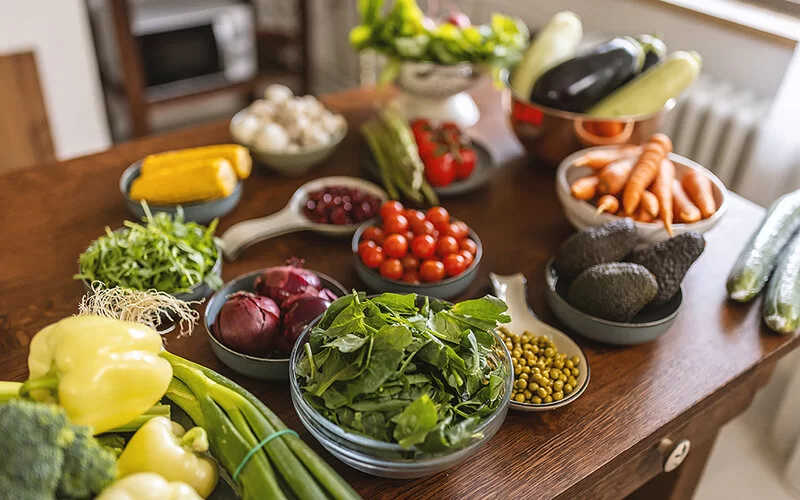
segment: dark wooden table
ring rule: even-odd
[[[606,347],[576,337],[586,351],[593,372],[590,384],[583,397],[561,410],[540,414],[510,412],[501,431],[469,460],[437,476],[407,481],[380,479],[356,472],[324,454],[366,498],[619,498],[635,493],[643,497],[689,499],[720,427],[744,410],[770,376],[777,360],[799,344],[798,336],[772,336],[760,326],[759,306],[733,306],[725,300],[724,282],[733,261],[765,211],[734,195],[729,211],[717,228],[707,234],[708,248],[686,277],[683,310],[670,332],[652,343],[628,348]],[[74,313],[84,288],[72,279],[78,254],[108,226],[115,229],[128,217],[116,183],[125,166],[151,152],[228,141],[227,123],[221,122],[120,145],[104,153],[0,176],[0,379],[24,380],[29,339],[43,326]],[[572,231],[555,197],[553,170],[527,160],[505,122],[500,101],[487,87],[478,93],[485,116],[474,132],[488,144],[495,158],[505,164],[488,185],[473,194],[444,201],[447,209],[478,231],[486,247],[479,276],[467,295],[476,296],[488,291],[488,272],[522,272],[528,277],[530,306],[546,321],[559,325],[544,303],[543,271],[546,260]],[[313,177],[338,174],[360,175],[358,127],[380,96],[371,91],[359,90],[328,96],[326,102],[346,115],[353,131],[333,157],[306,177],[286,180],[260,171],[246,182],[242,203],[220,223],[223,229],[235,222],[276,212],[286,203],[294,189]],[[256,244],[223,268],[225,280],[257,268],[279,264],[294,254],[305,258],[309,267],[330,274],[349,287],[359,287],[347,243],[309,233],[296,233]],[[212,354],[203,330],[187,339],[168,338],[169,349],[239,380],[267,403],[308,441],[313,441],[295,417],[285,384],[246,380],[223,367]],[[693,447],[682,467],[669,474],[662,474],[664,460],[672,444],[688,438]]]

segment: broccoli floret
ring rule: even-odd
[[[116,457],[112,452],[101,445],[92,435],[90,426],[72,426],[76,437],[65,449],[65,457],[61,475],[57,490],[59,498],[86,498],[100,492],[116,478]]]
[[[85,498],[99,492],[115,478],[116,466],[113,454],[100,446],[92,436],[89,427],[71,426],[64,410],[56,405],[19,400],[12,400],[0,405],[0,455],[3,459],[0,463],[0,492],[16,500],[41,500],[58,498]]]

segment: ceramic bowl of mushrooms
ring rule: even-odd
[[[283,85],[275,84],[268,86],[262,99],[258,99],[236,114],[231,120],[230,133],[234,141],[249,148],[254,158],[268,167],[283,175],[296,176],[304,174],[329,156],[337,147],[347,134],[347,123],[343,116],[329,110],[312,95],[298,96],[294,95],[291,89]]]

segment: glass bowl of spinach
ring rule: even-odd
[[[202,299],[221,286],[222,254],[215,233],[217,220],[212,221],[207,227],[193,222],[185,222],[181,206],[174,216],[160,211],[153,215],[144,203],[145,216],[141,223],[125,221],[123,227],[113,231],[107,227],[104,234],[95,240],[90,245],[79,257],[79,273],[73,277],[82,281],[88,290],[92,290],[92,283],[100,282],[107,287],[122,287],[137,290],[155,290],[173,295],[180,300],[190,301]]]
[[[490,296],[455,304],[414,294],[386,293],[368,298],[362,293],[354,293],[336,300],[324,314],[308,327],[295,344],[290,361],[290,385],[292,400],[301,421],[313,436],[336,457],[356,469],[380,477],[409,478],[431,475],[451,467],[471,455],[497,432],[505,419],[513,382],[511,357],[505,345],[495,331],[496,325],[509,321],[504,301]]]

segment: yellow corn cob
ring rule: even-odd
[[[142,176],[148,175],[164,168],[176,166],[188,162],[216,157],[223,158],[229,162],[240,179],[246,179],[250,175],[252,167],[252,161],[247,148],[236,144],[222,144],[171,151],[146,156],[142,162],[141,171]]]
[[[135,179],[132,183],[129,196],[134,200],[144,200],[156,204],[176,204],[193,202],[229,196],[234,190],[238,182],[237,176],[229,161],[218,157],[216,158],[196,160],[171,168],[156,169]]]

